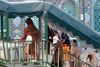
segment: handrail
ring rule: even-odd
[[[4,64],[5,60],[1,58],[0,59],[0,67],[6,67]]]
[[[24,52],[24,44],[25,42],[31,42],[32,43],[32,42],[35,42],[35,45],[36,45],[36,42],[43,42],[44,43],[44,42],[47,43],[50,42],[50,44],[53,44],[50,41],[45,41],[45,40],[38,40],[38,41],[20,41],[19,39],[13,39],[13,40],[11,40],[9,42],[10,43],[10,46],[12,43],[15,43],[15,47],[14,48],[15,48],[15,60],[14,61],[15,61],[15,63],[13,63],[13,60],[12,60],[12,54],[11,54],[11,62],[10,61],[8,56],[8,59],[5,59],[5,60],[7,63],[11,63],[11,64],[17,64],[16,61],[19,60],[19,63],[24,63],[24,62],[21,62],[21,59],[20,58],[16,59],[16,43],[18,43],[19,50],[21,50],[20,48],[20,44],[19,43],[22,43],[22,55],[23,55],[23,61],[25,61],[25,58],[24,58],[24,53],[23,53]],[[85,62],[75,56],[66,51],[67,51],[62,49],[62,47],[59,47],[57,45],[53,45],[62,50],[62,55],[64,54],[66,54],[66,59],[68,54],[70,55],[70,58],[71,58],[71,56],[78,60],[78,65],[80,61],[82,64],[85,64],[87,66],[89,65]],[[43,60],[43,62],[47,63],[56,67],[55,64],[52,64],[48,61],[48,52],[45,53],[47,54],[46,56],[46,61],[44,61],[43,57],[42,59],[39,59],[39,62],[36,61],[38,63],[42,62],[40,60]],[[31,47],[31,59],[28,60],[32,60],[32,47]],[[35,46],[35,59],[36,59],[36,46]],[[27,61],[27,62],[25,62],[25,63],[34,63],[31,61],[31,62],[29,62]],[[4,42],[3,43],[5,42],[7,43],[6,40],[3,40]],[[11,46],[11,52],[12,52],[12,46]],[[48,50],[48,45],[46,51]],[[67,60],[66,60],[66,63],[67,63]],[[63,64],[63,61],[62,61],[62,64]],[[43,48],[45,47],[43,46]],[[50,50],[52,49],[50,48]],[[57,64],[59,66],[59,64]],[[66,64],[66,66],[68,65]],[[32,46],[32,44],[31,45]],[[9,49],[7,48],[7,49]],[[43,50],[45,50],[43,49]],[[51,52],[50,53],[51,54]],[[59,54],[58,55],[59,56]],[[19,56],[20,57],[20,55]],[[64,60],[62,59],[62,60]],[[17,41],[18,40],[18,41]],[[40,43],[39,43],[40,44]],[[4,44],[3,45],[4,45]],[[40,46],[40,45],[39,46]],[[40,47],[39,47],[40,48]],[[4,51],[5,52],[5,51]],[[19,52],[20,52],[20,51]],[[58,51],[59,52],[59,51]],[[64,52],[63,52],[64,51]],[[40,53],[40,52],[39,52]],[[20,53],[19,53],[20,54]],[[55,55],[55,54],[54,54]],[[8,55],[9,56],[9,55]],[[44,56],[43,56],[44,57]],[[62,56],[63,57],[63,56]],[[54,60],[55,61],[55,60]],[[9,62],[8,61],[9,61]],[[59,62],[59,61],[58,61]],[[35,62],[34,62],[35,63]],[[74,66],[75,66],[75,65]]]

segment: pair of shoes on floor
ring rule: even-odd
[[[33,63],[36,65],[40,65],[40,63]]]

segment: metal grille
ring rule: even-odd
[[[99,32],[100,32],[100,0],[97,0],[96,4],[95,2],[94,11],[94,29]]]

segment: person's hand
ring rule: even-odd
[[[88,65],[90,66],[89,62]]]
[[[77,54],[75,52],[71,52],[72,55]]]
[[[61,42],[64,43],[64,41]]]
[[[72,51],[69,50],[66,52],[70,53]]]
[[[22,37],[20,40],[21,41],[23,41]]]
[[[52,39],[50,35],[49,39]]]
[[[59,41],[61,41],[60,39]]]

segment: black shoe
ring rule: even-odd
[[[27,63],[23,63],[23,65],[29,65]]]
[[[40,65],[40,63],[33,63],[36,65]]]

